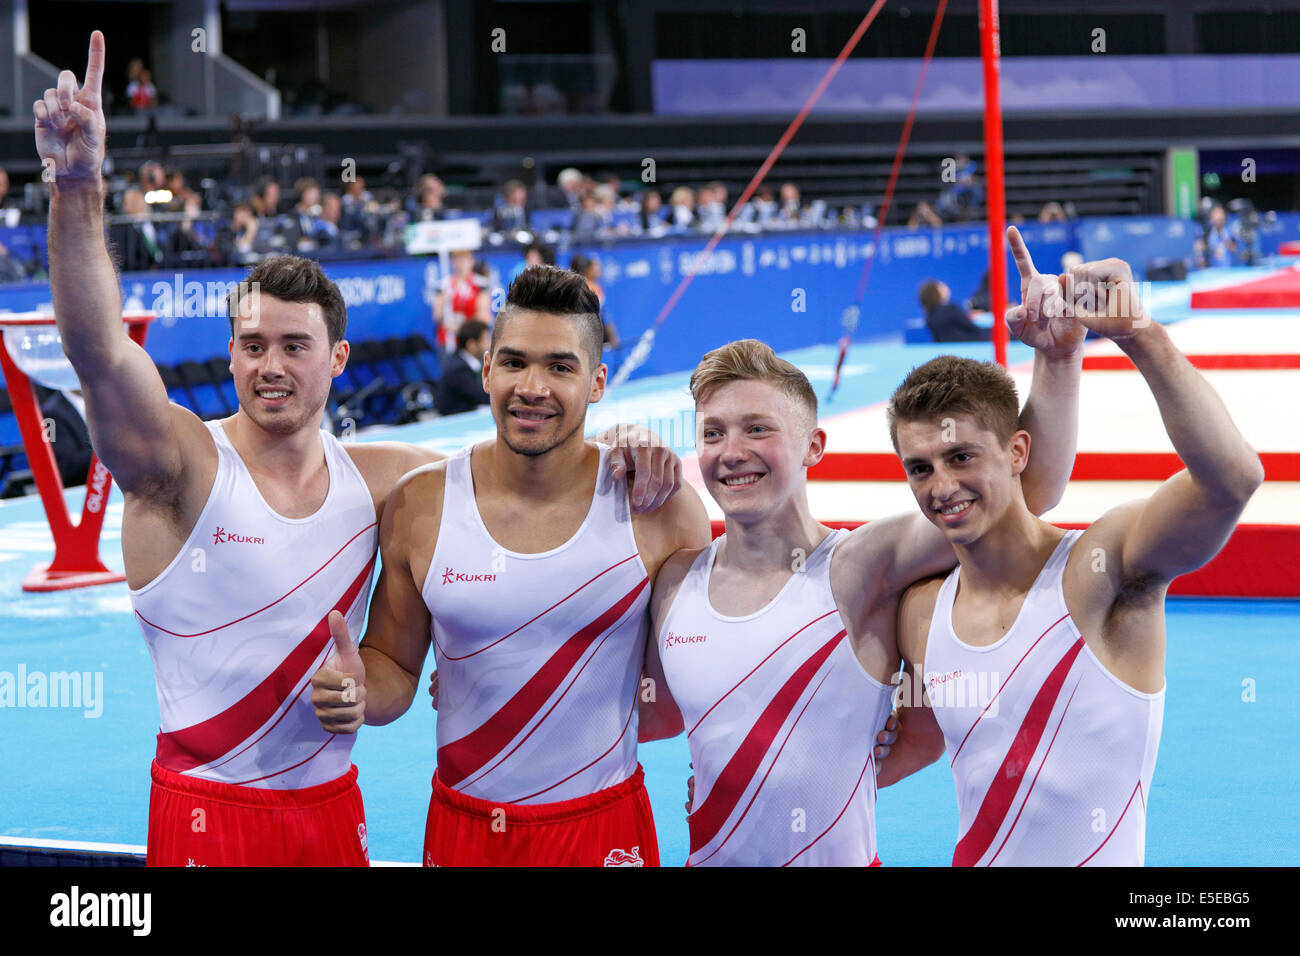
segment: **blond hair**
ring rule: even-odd
[[[806,411],[810,428],[816,426],[818,407],[816,395],[807,377],[794,365],[776,355],[771,347],[757,339],[745,339],[732,342],[706,353],[690,377],[690,391],[697,405],[708,398],[717,388],[735,381],[759,381],[772,385],[788,396]]]

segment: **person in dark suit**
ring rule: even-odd
[[[87,480],[93,453],[89,431],[84,415],[84,401],[79,390],[64,392],[33,384],[34,390],[55,457],[61,480],[65,488],[84,485]]]
[[[110,226],[109,236],[120,257],[122,272],[139,271],[162,267],[165,257],[165,242],[163,236],[150,219],[143,191],[137,185],[126,188],[122,198],[122,208],[124,219]]]
[[[482,365],[483,357],[490,344],[490,329],[487,323],[477,320],[467,320],[458,329],[456,339],[457,350],[445,360],[435,399],[435,408],[442,416],[470,411],[489,402],[489,397],[483,388],[482,377]]]
[[[943,282],[931,279],[922,284],[918,292],[920,302],[926,312],[926,324],[936,342],[984,341],[991,339],[989,331],[981,328],[972,321],[964,307],[950,301],[951,292]]]
[[[527,205],[527,188],[520,180],[509,180],[504,187],[504,201],[494,209],[491,229],[498,232],[510,232],[527,231],[529,227],[529,215]]]

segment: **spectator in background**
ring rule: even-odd
[[[719,181],[715,181],[710,183],[700,191],[698,210],[699,224],[702,230],[712,233],[720,229],[725,222],[727,213],[727,190],[724,184]]]
[[[1058,222],[1068,222],[1069,218],[1063,206],[1059,202],[1052,201],[1044,204],[1040,210],[1037,217],[1038,222],[1044,224]]]
[[[251,205],[247,203],[239,203],[234,207],[229,224],[219,234],[217,244],[223,261],[229,264],[242,264],[252,260],[258,253],[267,251],[267,248],[258,249],[259,224],[258,219]]]
[[[475,272],[475,261],[472,251],[459,250],[451,253],[451,274],[444,278],[435,296],[434,311],[434,323],[437,342],[448,351],[454,350],[456,333],[464,322],[475,319],[485,323],[490,321],[490,296],[486,281]]]
[[[582,196],[579,209],[575,214],[570,225],[570,231],[575,240],[589,240],[595,238],[601,231],[605,224],[604,215],[598,204],[596,195],[587,193]]]
[[[0,243],[0,283],[24,281],[27,277],[27,271],[24,265],[17,259],[12,256],[4,245]]]
[[[256,182],[250,202],[257,217],[258,231],[256,246],[258,252],[283,250],[288,242],[292,228],[286,217],[280,214],[281,191],[278,182],[268,177],[263,177]]]
[[[448,218],[444,205],[446,190],[445,184],[438,176],[427,174],[420,178],[417,184],[418,192],[418,201],[412,216],[412,221],[436,221]]]
[[[254,184],[254,191],[250,201],[255,212],[259,218],[273,221],[279,218],[280,188],[278,183],[269,177],[263,177]]]
[[[572,210],[577,211],[581,205],[581,200],[584,193],[584,176],[577,168],[569,167],[560,171],[557,177],[557,184],[561,192],[564,203]]]
[[[157,105],[158,99],[157,91],[152,82],[151,72],[146,68],[141,60],[133,59],[128,66],[128,82],[126,88],[126,99],[132,109],[137,112],[144,112],[152,109]]]
[[[596,296],[600,305],[600,316],[604,330],[604,348],[617,351],[621,348],[621,341],[616,327],[608,315],[605,305],[605,295],[600,281],[601,273],[601,265],[598,258],[577,254],[570,259],[570,270],[584,277],[588,286]]]
[[[8,195],[10,187],[10,181],[7,171],[4,167],[0,167],[0,208],[4,208],[9,203],[9,199]]]
[[[298,196],[287,232],[288,240],[299,251],[309,251],[315,249],[318,244],[317,235],[320,230],[319,223],[321,189],[314,179],[305,178],[298,181],[295,185]]]
[[[740,222],[748,226],[752,230],[769,228],[779,208],[771,187],[763,186],[755,194],[751,201],[746,204],[738,217]]]
[[[804,209],[800,191],[796,185],[791,182],[784,182],[779,189],[779,205],[771,224],[775,228],[794,229],[803,224],[804,216]]]
[[[187,185],[183,171],[179,169],[173,169],[166,172],[165,177],[165,189],[171,194],[171,198],[166,205],[167,210],[171,212],[183,212],[189,208],[191,198],[199,201],[199,208],[202,209],[202,197]]]
[[[506,233],[512,233],[529,230],[529,219],[527,207],[527,188],[521,181],[512,179],[505,183],[503,190],[503,201],[494,210],[491,228],[495,231]]]
[[[597,234],[603,236],[613,235],[619,232],[628,233],[631,228],[617,229],[615,225],[614,216],[618,201],[618,194],[614,187],[605,183],[594,185],[592,193],[595,199],[595,208],[600,221],[600,225]]]
[[[923,283],[918,290],[919,300],[926,313],[925,318],[927,326],[935,342],[989,341],[990,333],[976,325],[963,307],[950,301],[951,291],[942,281],[931,279]]]
[[[120,255],[122,272],[145,270],[161,266],[164,260],[163,241],[149,217],[142,189],[138,186],[132,185],[125,190],[122,197],[122,213],[128,220],[115,223],[110,227],[110,240]]]
[[[366,180],[359,176],[346,185],[342,198],[342,211],[340,219],[340,228],[344,234],[356,234],[363,241],[375,231],[372,212],[373,198],[366,188]]]
[[[1208,221],[1203,230],[1203,235],[1194,242],[1194,250],[1198,266],[1204,268],[1215,266],[1227,266],[1231,264],[1230,254],[1237,252],[1237,244],[1226,224],[1226,213],[1222,204],[1214,203],[1210,210]]]
[[[696,221],[695,210],[695,192],[688,187],[682,186],[673,190],[670,196],[668,213],[666,219],[667,224],[672,231],[679,232],[687,230],[693,227]]]
[[[662,235],[666,232],[664,218],[662,198],[658,192],[652,189],[643,192],[640,199],[639,210],[640,233],[654,237]]]
[[[144,68],[144,63],[142,59],[138,58],[133,58],[128,62],[127,69],[127,88],[129,89],[132,83],[138,83],[141,74]]]
[[[516,278],[527,268],[537,265],[555,265],[555,255],[553,249],[547,245],[538,241],[534,241],[524,248],[524,257],[511,271],[508,285],[513,283]]]
[[[489,295],[489,316],[492,316],[491,303],[492,283],[493,271],[491,267],[486,261],[479,259],[475,259],[472,269],[475,274],[480,278]],[[504,301],[504,295],[501,300]]]
[[[85,418],[85,402],[80,389],[54,390],[33,381],[33,390],[51,439],[51,445],[62,483],[65,488],[85,485],[89,473],[93,451],[88,427]]]
[[[622,181],[614,173],[608,173],[601,177],[601,183],[609,188],[614,199],[614,210],[624,212],[637,212],[640,207],[635,197],[624,194]]]
[[[146,203],[149,198],[148,194],[157,192],[166,188],[166,177],[162,164],[151,160],[142,164],[139,168],[137,176],[139,186],[146,195]]]
[[[977,167],[975,162],[965,155],[957,155],[955,159],[955,181],[941,192],[933,209],[944,222],[963,222],[969,220],[983,203],[984,197],[976,176]]]
[[[926,201],[919,201],[907,224],[910,229],[918,229],[923,225],[929,227],[938,227],[943,225],[943,220],[934,210],[932,206]]]
[[[208,244],[199,237],[193,228],[201,212],[201,202],[197,194],[190,193],[185,200],[183,220],[171,230],[167,237],[165,257],[168,264],[177,265],[196,265],[203,266],[214,265]]]
[[[342,245],[342,239],[340,227],[342,208],[341,200],[338,194],[333,192],[329,192],[322,195],[320,214],[317,220],[317,231],[318,241],[323,247],[338,248]]]
[[[456,350],[444,359],[435,397],[435,407],[439,414],[444,416],[470,411],[489,403],[490,399],[483,386],[482,375],[483,357],[490,345],[490,326],[485,322],[472,319],[462,323],[456,334]]]

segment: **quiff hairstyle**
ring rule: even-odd
[[[763,342],[752,338],[732,342],[706,353],[692,374],[690,380],[690,391],[697,405],[706,399],[720,387],[735,381],[760,381],[775,386],[806,411],[810,428],[816,426],[818,413],[817,397],[807,377],[794,365],[776,355],[772,348]]]
[[[314,303],[320,306],[328,334],[328,342],[331,347],[345,336],[347,320],[345,302],[336,284],[327,277],[317,261],[290,255],[276,255],[263,260],[252,269],[246,278],[230,291],[227,302],[232,338],[235,338],[235,323],[238,316],[242,297],[249,296],[255,307],[258,295],[266,295],[289,303]]]
[[[1014,381],[1006,370],[997,364],[953,356],[940,356],[914,369],[892,395],[887,414],[891,440],[897,453],[898,449],[898,427],[900,422],[930,421],[956,414],[969,415],[984,429],[993,433],[1004,447],[1019,428],[1019,400]]]
[[[567,317],[577,322],[583,347],[594,369],[600,365],[604,340],[604,326],[600,316],[600,301],[582,275],[550,265],[538,265],[525,268],[510,285],[506,301],[492,326],[491,349],[495,351],[502,332],[514,311],[523,310]]]

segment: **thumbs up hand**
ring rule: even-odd
[[[355,733],[364,722],[365,706],[365,668],[356,645],[351,638],[343,615],[337,611],[331,611],[328,618],[329,626],[335,650],[312,678],[312,701],[318,719],[323,729],[330,733]]]

